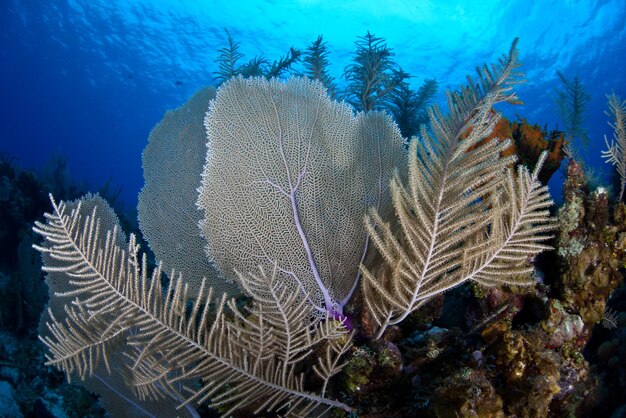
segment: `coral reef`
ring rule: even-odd
[[[623,268],[626,262],[626,207],[619,202],[610,217],[609,199],[607,189],[600,188],[590,193],[586,190],[584,174],[577,162],[569,161],[568,176],[564,188],[564,203],[559,213],[560,228],[558,238],[558,253],[560,257],[562,271],[560,276],[559,289],[562,301],[567,310],[580,315],[585,325],[592,325],[600,322],[603,318],[609,296],[623,278],[619,268]]]
[[[383,402],[392,416],[455,417],[518,417],[607,416],[619,409],[623,392],[626,331],[626,288],[623,284],[625,219],[623,203],[611,208],[604,190],[589,192],[583,170],[574,162],[570,162],[564,193],[565,203],[559,212],[559,231],[555,240],[556,251],[535,260],[538,269],[534,273],[537,282],[534,288],[488,288],[478,285],[466,285],[424,306],[414,319],[403,322],[385,339],[399,348],[402,367],[386,379],[393,388],[410,386],[410,393],[398,392],[396,397],[383,400],[376,390],[367,390],[374,387],[380,365],[372,345],[354,349],[369,353],[366,371],[355,369],[361,391],[352,404],[367,416]],[[611,293],[612,316],[610,329],[600,325]],[[367,327],[367,317],[359,321]]]
[[[138,257],[138,242],[115,234],[92,234],[96,208],[116,217],[100,198],[85,199],[82,213],[74,203],[47,218],[55,225],[37,224],[40,229],[47,228],[48,246],[33,244],[45,253],[53,291],[71,286],[59,278],[65,270],[71,273],[74,304],[53,303],[49,315],[70,315],[64,324],[48,317],[51,328],[61,340],[57,346],[47,338],[48,349],[72,348],[73,325],[90,326],[96,353],[122,325],[130,344],[110,355],[111,368],[127,367],[132,357],[137,371],[113,382],[125,390],[125,379],[134,379],[140,396],[167,392],[167,411],[155,402],[150,409],[161,415],[215,416],[237,410],[234,416],[271,415],[283,401],[288,405],[282,412],[301,412],[312,417],[322,413],[316,405],[332,408],[331,417],[554,417],[617,416],[626,409],[622,396],[626,391],[626,289],[622,280],[626,265],[626,204],[613,204],[605,189],[590,190],[582,166],[570,160],[555,240],[548,242],[556,251],[537,255],[537,248],[522,253],[519,274],[496,287],[484,277],[460,282],[445,294],[436,287],[418,303],[401,310],[401,320],[385,323],[378,318],[382,298],[396,310],[402,299],[382,285],[347,302],[317,303],[322,319],[312,314],[315,305],[293,291],[279,275],[292,275],[296,268],[245,274],[233,269],[249,297],[230,300],[200,296],[196,302],[186,301],[193,291],[179,278],[168,282],[158,266],[151,280],[146,275],[153,265]],[[103,417],[103,403],[111,416],[127,416],[116,392],[97,398],[82,388],[64,383],[63,374],[43,364],[57,362],[35,338],[36,321],[44,302],[39,260],[30,249],[34,239],[29,229],[36,216],[45,209],[49,181],[65,200],[75,197],[81,187],[67,183],[66,162],[61,156],[51,162],[44,178],[18,169],[10,158],[0,158],[0,245],[16,251],[0,260],[0,403],[13,416]],[[535,178],[545,183],[564,158],[565,135],[558,131],[548,132],[522,118],[512,122],[502,117],[482,141],[473,129],[455,129],[477,143],[467,148],[467,155],[480,155],[482,146],[491,146],[502,163],[514,154],[523,166],[545,163],[541,173],[524,171],[506,181],[539,184]],[[399,68],[385,60],[380,88],[363,95],[357,106],[391,109],[405,137],[423,122],[423,113]],[[80,266],[61,266],[68,247],[75,244],[95,260],[97,249],[115,251],[119,270],[103,268],[113,277],[131,277],[131,287],[113,278],[117,293],[129,293],[122,303],[109,292],[81,300],[75,286],[82,281],[82,292],[95,284]],[[222,51],[219,76],[224,82],[234,75],[281,75],[300,59],[296,49],[271,65],[260,56],[239,67],[238,45],[227,32],[229,45]],[[362,258],[368,266],[383,266],[413,239],[417,230],[411,222],[397,241],[371,232],[386,228],[398,232],[398,224],[381,222],[369,228],[378,248],[397,243],[393,250]],[[326,74],[327,52],[320,36],[303,55],[308,76],[332,87],[333,80]],[[359,61],[392,57],[384,41],[368,33],[361,41],[350,73],[357,74]],[[314,166],[247,183],[268,185],[290,197],[289,203],[300,204],[315,195],[302,196],[275,181],[294,173],[298,179],[311,175]],[[420,195],[398,186],[393,197],[404,217],[425,216],[421,206],[408,204]],[[495,186],[467,204],[476,209],[485,200],[483,215],[501,204],[504,209],[517,204],[498,200]],[[192,122],[180,123],[189,136],[205,141],[200,121],[209,98],[203,97]],[[99,392],[110,377],[102,360],[86,387]],[[58,246],[64,223],[71,226],[84,214],[85,226]],[[68,367],[73,376],[88,375],[89,367],[81,357]],[[528,234],[550,217],[547,212],[529,222]],[[337,267],[323,284],[329,288],[340,280]],[[349,190],[359,177],[349,177],[336,189]],[[477,113],[457,120],[460,127],[470,125]],[[152,134],[181,139],[176,129]],[[433,79],[424,91],[425,103],[436,87]],[[459,103],[472,97],[468,89],[452,100]],[[420,154],[423,162],[441,150],[428,149]],[[310,207],[335,206],[315,197]],[[337,244],[332,234],[317,232],[330,238],[324,248]],[[216,406],[215,411],[194,402],[201,399]],[[512,139],[508,149],[492,139]],[[497,115],[487,110],[484,120],[496,121]],[[165,166],[159,162],[172,155],[167,153],[155,164],[156,172]],[[417,251],[409,268],[425,257]],[[337,223],[340,215],[323,217],[324,221]],[[199,170],[203,158],[185,168]],[[479,236],[491,239],[493,225]],[[232,126],[235,118],[228,116],[221,126]],[[178,114],[172,111],[163,121],[170,123]],[[226,218],[215,208],[216,224]],[[260,234],[256,241],[266,244],[268,234]],[[382,322],[387,330],[373,339]],[[111,199],[120,195],[107,184]],[[295,245],[284,245],[286,253],[294,252]],[[360,216],[350,216],[350,224],[360,222]],[[228,159],[227,170],[235,171],[235,164]],[[486,251],[477,237],[473,246]],[[133,328],[138,321],[151,330]],[[187,192],[194,195],[197,185],[192,184]],[[402,172],[395,182],[407,182]],[[175,410],[186,397],[189,404]],[[170,181],[183,181],[180,176],[170,176]],[[402,147],[396,130],[393,139]],[[254,141],[247,141],[242,156]],[[463,257],[476,256],[468,249]],[[256,171],[269,173],[264,165]],[[155,212],[164,204],[156,201]],[[195,123],[198,132],[187,129]],[[164,332],[153,331],[166,324]],[[215,207],[222,209],[224,198]],[[206,290],[200,279],[197,287]]]

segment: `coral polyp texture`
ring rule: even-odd
[[[226,276],[234,276],[235,271],[254,271],[258,265],[277,264],[279,277],[294,290],[301,287],[319,312],[334,311],[340,315],[357,286],[359,277],[358,265],[366,256],[368,237],[362,221],[363,214],[372,206],[388,214],[391,210],[388,181],[394,169],[406,165],[401,135],[390,117],[381,112],[358,113],[355,117],[347,104],[331,101],[321,83],[302,78],[293,78],[287,81],[235,78],[221,87],[206,116],[208,149],[197,204],[205,212],[200,227],[207,242],[207,255]]]

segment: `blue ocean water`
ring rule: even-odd
[[[339,80],[344,67],[349,64],[355,40],[369,31],[387,41],[401,67],[413,76],[412,84],[416,89],[425,78],[436,78],[440,86],[437,101],[442,103],[444,88],[457,88],[479,63],[492,62],[508,49],[514,37],[520,37],[519,48],[528,82],[517,89],[525,105],[503,109],[510,117],[517,114],[551,129],[563,126],[555,106],[556,89],[562,88],[556,70],[571,78],[578,77],[592,97],[586,112],[586,126],[592,141],[584,156],[592,167],[611,169],[599,159],[605,135],[610,136],[605,95],[612,91],[626,97],[626,8],[623,0],[533,1],[399,1],[387,0],[333,1],[312,0],[214,1],[30,0],[3,0],[0,4],[0,151],[15,156],[22,167],[41,168],[54,153],[66,156],[71,177],[88,180],[95,191],[110,177],[114,184],[123,186],[122,199],[132,207],[142,183],[141,154],[150,131],[167,110],[178,106],[199,88],[212,83],[218,49],[226,45],[224,27],[228,29],[248,59],[261,53],[271,61],[281,56],[292,46],[303,49],[322,33],[330,48],[330,73]],[[550,185],[557,196],[562,178],[557,172]]]
[[[353,58],[354,42],[368,31],[384,39],[395,54],[393,58],[412,77],[411,86],[417,90],[425,79],[436,79],[440,87],[434,101],[445,104],[444,89],[457,89],[479,64],[490,63],[508,51],[513,39],[519,38],[520,59],[528,82],[517,87],[523,106],[498,106],[512,120],[519,115],[550,130],[565,127],[557,110],[556,97],[563,86],[556,71],[571,79],[578,78],[591,98],[586,108],[584,126],[592,140],[582,154],[588,166],[601,174],[600,180],[608,185],[613,169],[600,158],[605,136],[612,137],[605,96],[613,92],[626,99],[626,1],[543,0],[539,1],[333,0],[153,0],[0,0],[0,160],[14,157],[15,166],[41,171],[53,156],[66,157],[72,182],[88,181],[90,190],[97,191],[110,179],[114,185],[123,187],[121,197],[127,208],[134,208],[143,183],[141,156],[150,132],[168,110],[179,106],[201,87],[215,83],[216,57],[227,42],[225,28],[239,43],[245,61],[262,53],[270,62],[284,55],[291,46],[303,50],[321,34],[329,47],[330,73],[342,87],[346,82],[341,75]],[[80,414],[86,398],[56,387],[59,379],[43,366],[40,355],[20,347],[37,347],[25,334],[34,332],[43,303],[39,254],[31,250],[30,221],[42,213],[40,205],[51,205],[43,196],[43,203],[23,199],[18,204],[4,205],[0,224],[12,227],[0,226],[0,231],[0,271],[0,416],[8,416],[7,399],[41,417],[54,405],[76,403],[74,413]],[[619,378],[606,379],[604,385],[623,381],[618,363],[597,359],[604,338],[615,351],[624,338],[624,326],[613,334],[602,334],[588,345],[586,359],[599,368],[590,381],[616,370]],[[554,197],[559,202],[564,174],[557,172],[549,183]],[[536,287],[546,296],[546,283],[559,283],[549,272],[536,271],[544,283]],[[623,317],[624,291],[608,304]],[[16,216],[13,207],[28,208],[29,202],[37,215]],[[0,172],[0,203],[7,202],[7,188],[2,189],[5,174]],[[479,350],[472,352],[477,370],[486,362]],[[420,375],[410,378],[414,394],[420,394]],[[575,387],[566,380],[578,374],[562,375],[561,388]],[[446,323],[439,323],[428,331],[437,334]],[[16,243],[17,251],[7,249],[6,242]],[[479,310],[456,313],[459,318]],[[622,405],[623,399],[614,396],[614,404]],[[623,276],[615,267],[608,273]],[[14,215],[8,223],[6,213]]]

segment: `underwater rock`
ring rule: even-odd
[[[617,408],[613,413],[610,418],[622,418],[626,417],[626,404],[624,404]]]
[[[9,200],[11,195],[11,183],[8,177],[6,176],[2,176],[0,180],[0,202],[5,202]]]
[[[552,348],[560,348],[567,342],[577,339],[585,335],[584,330],[584,323],[579,315],[570,314],[565,311],[559,300],[554,299],[550,299],[548,306],[548,317],[541,322],[542,329],[550,334],[545,347]]]
[[[440,386],[437,390],[434,398],[433,409],[436,416],[441,417],[471,417],[500,418],[506,416],[503,409],[504,403],[493,384],[484,373],[478,372],[469,374],[459,373],[453,378],[447,380],[445,385]]]
[[[396,344],[386,341],[382,345],[378,351],[377,360],[383,374],[392,377],[398,376],[403,367],[402,362],[402,356],[400,351]]]
[[[502,397],[507,413],[527,417],[564,416],[581,416],[573,413],[591,392],[595,381],[589,378],[589,366],[580,351],[588,336],[581,318],[566,311],[558,300],[550,299],[547,304],[549,312],[540,325],[519,330],[513,329],[508,321],[497,321],[486,326],[482,333],[483,339],[489,344],[484,353],[488,362],[483,368],[489,368],[489,361],[495,365],[496,381],[502,380],[507,383],[496,387]]]
[[[350,394],[355,395],[363,393],[370,380],[370,376],[374,370],[375,362],[374,355],[372,352],[362,349],[358,349],[353,352],[353,354],[344,370],[344,383],[345,387]]]
[[[374,346],[373,350],[366,348],[361,348],[354,350],[353,355],[348,362],[344,372],[344,384],[346,389],[351,395],[359,397],[365,396],[391,384],[395,381],[405,377],[403,373],[402,355],[397,345],[389,341],[383,341]]]
[[[0,381],[0,402],[2,417],[7,418],[19,418],[24,417],[15,398],[15,392],[13,388],[9,383],[4,381]]]
[[[604,363],[608,363],[611,358],[618,352],[619,346],[619,342],[617,339],[613,339],[604,342],[600,346],[597,351],[598,360]]]
[[[484,365],[485,361],[485,358],[481,350],[475,350],[471,355],[471,363],[474,368],[480,368]]]
[[[14,385],[15,385],[19,382],[20,378],[19,370],[17,368],[4,366],[0,368],[0,376],[1,378],[10,382]]]

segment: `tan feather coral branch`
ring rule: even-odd
[[[605,135],[605,141],[607,146],[607,150],[602,151],[602,158],[605,158],[607,163],[613,164],[620,175],[621,185],[619,199],[621,202],[626,184],[626,101],[621,99],[614,93],[608,96],[608,102],[609,110],[606,115],[612,116],[613,120],[609,125],[614,129],[614,134],[610,145]]]
[[[529,270],[526,258],[548,248],[539,243],[549,238],[543,233],[549,230],[553,222],[545,208],[551,204],[547,189],[538,182],[536,175],[545,157],[540,160],[534,174],[520,168],[516,184],[508,167],[514,159],[500,157],[500,153],[509,146],[509,140],[481,143],[498,121],[499,115],[492,112],[493,104],[504,101],[518,101],[511,87],[521,81],[521,74],[515,72],[518,66],[515,42],[509,54],[501,58],[498,65],[478,69],[479,83],[469,79],[469,84],[456,93],[448,93],[449,115],[443,115],[436,105],[430,112],[432,134],[423,129],[421,139],[412,138],[409,159],[408,188],[404,187],[398,174],[391,180],[391,191],[400,233],[396,233],[388,223],[373,209],[364,220],[373,242],[387,264],[377,275],[362,265],[364,299],[380,328],[376,338],[380,338],[387,327],[399,323],[430,298],[468,280],[474,280],[489,285],[502,283],[533,284],[531,280],[513,278]]]
[[[262,270],[257,274],[240,275],[241,282],[255,301],[246,313],[224,295],[213,309],[213,292],[203,281],[193,306],[188,309],[188,287],[179,275],[164,291],[161,287],[160,267],[148,278],[145,255],[140,258],[134,235],[130,236],[127,251],[120,247],[117,226],[107,231],[101,225],[98,207],[84,200],[74,204],[57,203],[52,200],[54,212],[46,215],[47,223],[37,223],[34,229],[45,238],[44,245],[34,247],[45,255],[45,271],[64,275],[67,291],[55,295],[55,302],[71,297],[72,303],[65,305],[66,317],[62,322],[51,316],[48,325],[49,334],[41,338],[50,351],[47,363],[57,366],[69,375],[75,371],[83,378],[92,374],[99,363],[106,362],[108,372],[112,370],[108,353],[118,344],[125,345],[124,351],[132,360],[132,366],[126,370],[139,399],[174,398],[181,406],[205,402],[221,407],[226,415],[237,409],[272,410],[293,415],[304,415],[332,408],[350,409],[346,404],[323,397],[329,379],[341,369],[340,357],[347,351],[351,343],[342,322],[326,319],[312,320],[314,313],[306,298],[291,291],[285,283],[277,280],[276,269],[269,276]],[[323,380],[323,390],[319,395],[304,388],[304,376],[298,372],[299,363],[310,359],[317,348],[323,354],[314,370]],[[85,214],[82,204],[94,208]]]

